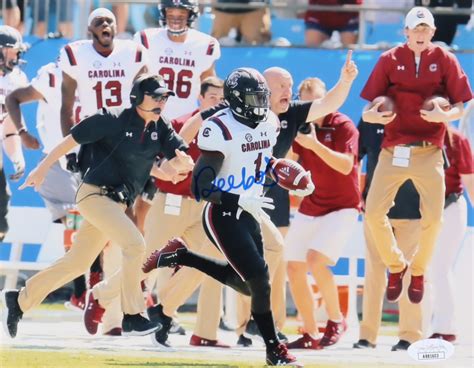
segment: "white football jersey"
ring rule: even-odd
[[[80,102],[82,107],[81,112],[81,119],[96,113],[100,108],[121,107],[130,107],[130,94],[133,84],[133,80],[142,67],[148,65],[148,53],[144,47],[130,40],[123,40],[115,39],[113,52],[106,57],[99,54],[93,47],[91,40],[83,40],[70,43],[61,49],[59,63],[61,70],[77,81],[77,88]]]
[[[208,35],[193,29],[189,29],[184,43],[174,42],[169,38],[165,28],[150,28],[137,33],[134,38],[148,49],[150,63],[148,67],[149,72],[161,74],[166,82],[168,89],[174,91],[176,95],[169,98],[164,110],[163,115],[171,119],[177,118],[193,111],[198,107],[198,98],[200,91],[201,81],[200,77],[202,73],[209,69],[220,56],[220,46],[216,39]]]
[[[40,68],[35,77],[31,82],[31,86],[37,90],[43,96],[44,100],[39,100],[36,117],[36,125],[40,139],[43,145],[43,153],[49,153],[63,138],[60,121],[60,115],[61,103],[57,103],[61,100],[61,94],[62,72],[57,63],[49,63]],[[81,108],[76,90],[76,97],[74,107],[74,124],[80,122],[80,114]]]
[[[28,80],[26,75],[19,67],[15,67],[11,72],[3,76],[0,76],[0,140],[4,139],[3,138],[3,123],[8,114],[5,105],[5,100],[6,96],[14,90],[18,88],[27,86]]]
[[[198,135],[198,146],[201,150],[210,151],[217,151],[223,153],[225,157],[222,168],[216,176],[214,183],[220,190],[236,194],[255,197],[261,195],[263,191],[264,173],[268,162],[272,156],[273,147],[276,143],[280,125],[278,118],[274,113],[270,112],[267,120],[261,122],[253,129],[237,121],[232,115],[230,109],[226,108],[203,122]]]

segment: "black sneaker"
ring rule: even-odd
[[[161,328],[161,324],[157,322],[153,322],[144,317],[140,314],[135,314],[131,315],[125,313],[122,322],[122,336],[144,336],[155,332]]]
[[[248,338],[246,338],[242,333],[238,338],[237,345],[243,347],[247,347],[252,346],[252,340]]]
[[[356,349],[365,349],[372,348],[372,349],[376,347],[376,345],[372,343],[365,339],[360,339],[359,341],[353,344],[353,348]]]
[[[154,306],[147,309],[148,316],[151,321],[161,324],[161,329],[155,332],[152,336],[152,341],[155,346],[169,348],[170,344],[167,342],[169,333],[171,328],[172,321],[171,317],[167,316],[163,313],[163,309],[161,304]]]
[[[2,293],[2,298],[3,304],[6,309],[3,313],[3,326],[6,333],[12,338],[16,337],[17,331],[17,326],[20,320],[22,319],[23,313],[18,303],[18,298],[19,294],[18,290],[9,289],[5,289]]]
[[[257,324],[254,319],[250,319],[247,324],[243,336],[248,339],[254,339],[254,338],[261,342],[264,342],[263,336],[262,336]],[[281,332],[277,330],[277,336],[280,342],[286,343],[288,342],[288,338]]]
[[[186,335],[186,331],[179,323],[176,319],[172,319],[171,325],[169,333],[171,334]]]
[[[224,331],[235,331],[235,328],[229,325],[227,321],[223,318],[221,316],[219,324],[219,329],[223,330]]]
[[[264,342],[264,340],[259,329],[257,324],[254,319],[250,319],[247,324],[244,332],[243,333],[244,337],[248,338],[249,339],[256,339],[261,342]]]
[[[289,342],[288,337],[280,331],[277,331],[277,336],[280,342],[284,343],[285,344]]]
[[[405,340],[399,340],[399,342],[395,345],[392,346],[391,351],[397,351],[408,350],[408,349],[411,344],[411,343]]]
[[[278,345],[271,347],[267,348],[266,355],[266,361],[267,365],[272,366],[278,366],[283,365],[300,367],[304,366],[297,362],[297,358],[288,352],[288,349],[285,344],[279,343]]]

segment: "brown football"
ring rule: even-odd
[[[395,112],[395,109],[394,102],[390,97],[386,96],[378,96],[372,101],[371,106],[372,107],[380,102],[382,102],[378,109],[378,112]]]
[[[271,162],[271,168],[270,174],[274,181],[281,187],[287,190],[306,189],[311,182],[311,177],[310,172],[305,170],[300,164],[294,161],[289,159],[282,159],[276,159]]]
[[[425,100],[422,106],[422,109],[425,110],[430,111],[434,109],[434,106],[433,102],[435,101],[438,103],[442,110],[446,111],[450,110],[451,106],[448,100],[445,98],[441,96],[435,96],[437,95],[429,97]]]

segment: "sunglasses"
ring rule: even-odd
[[[150,96],[154,101],[159,103],[166,102],[168,100],[169,96],[167,95],[162,95],[158,96]]]

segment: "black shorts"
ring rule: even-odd
[[[285,227],[289,226],[290,222],[290,202],[289,195],[288,191],[284,189],[277,185],[271,187],[265,196],[274,199],[275,210],[266,210],[270,217],[272,222],[278,227]]]
[[[236,210],[230,210],[221,205],[217,205],[209,202],[204,208],[203,215],[203,227],[208,237],[211,241],[223,254],[232,267],[244,281],[258,277],[265,273],[267,269],[266,263],[263,258],[263,245],[261,231],[259,224],[249,213],[240,209]],[[240,212],[239,220],[237,218],[238,212]]]

